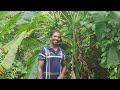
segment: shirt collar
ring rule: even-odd
[[[48,44],[47,46],[47,50],[48,48],[49,50],[53,48],[50,47],[50,44]],[[58,47],[57,51],[60,51],[60,47]]]

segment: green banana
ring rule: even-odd
[[[0,74],[1,74],[5,73],[5,71],[4,67],[0,64]]]

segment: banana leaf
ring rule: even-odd
[[[18,47],[21,43],[24,38],[24,37],[26,33],[26,31],[25,31],[22,33],[21,34],[19,37],[14,43],[11,47],[9,51],[5,57],[1,64],[5,69],[9,69],[12,64],[13,64],[16,54],[16,53],[18,49]]]
[[[15,15],[10,19],[9,20],[6,24],[4,24],[6,25],[1,28],[2,32],[0,33],[0,37],[2,37],[6,32],[7,34],[7,30],[8,32],[11,28],[11,27],[15,26],[15,24],[19,18],[21,14],[22,13],[18,13]]]
[[[107,67],[110,68],[110,66],[114,66],[118,65],[120,61],[119,58],[118,54],[116,50],[115,46],[111,45],[109,48],[107,59]]]

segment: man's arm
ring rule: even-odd
[[[44,60],[40,60],[38,63],[38,79],[42,79],[42,71],[44,63]]]
[[[63,65],[62,71],[58,78],[59,79],[63,79],[67,68],[66,64],[66,60],[65,60],[61,63],[63,64],[62,67]]]

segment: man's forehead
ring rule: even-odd
[[[60,35],[60,33],[58,32],[54,32],[53,35]]]

